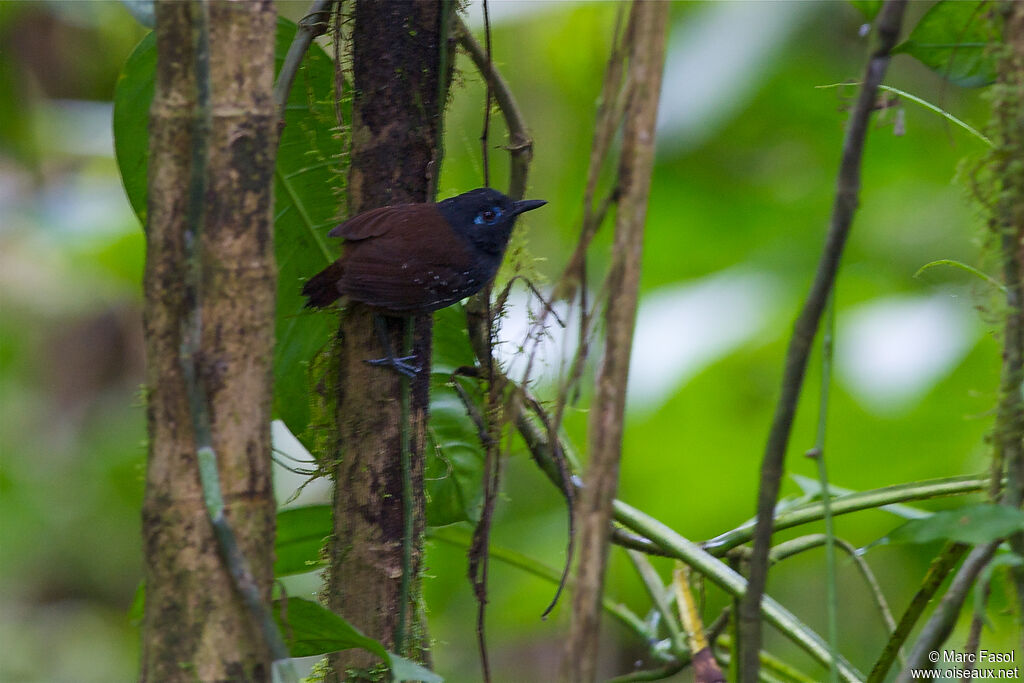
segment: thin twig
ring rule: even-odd
[[[934,595],[952,570],[967,551],[967,546],[959,543],[948,543],[933,560],[920,586],[897,625],[890,635],[889,639],[867,678],[866,683],[880,683],[885,680],[891,666],[904,642]]]
[[[454,39],[452,23],[456,8],[454,0],[440,0],[440,27],[437,107],[437,125],[436,144],[428,173],[429,179],[426,197],[427,202],[436,202],[442,162],[444,157],[445,113],[447,107],[451,77],[453,52],[452,43]]]
[[[860,572],[874,599],[887,631],[891,633],[895,630],[896,626],[891,610],[878,581],[867,562],[857,548],[848,542],[840,538],[832,537],[836,547],[842,549],[854,563]],[[773,547],[770,556],[770,561],[774,564],[782,560],[797,554],[827,544],[829,536],[822,534],[812,534],[781,543]]]
[[[774,513],[782,477],[784,461],[797,404],[801,392],[808,356],[827,300],[831,291],[858,201],[862,155],[871,113],[890,58],[889,54],[898,37],[906,0],[886,0],[877,18],[878,43],[868,63],[857,102],[848,121],[837,183],[835,201],[825,247],[812,287],[794,327],[787,352],[781,392],[762,461],[757,509],[757,525],[750,567],[749,588],[740,606],[738,617],[739,632],[738,670],[742,683],[758,682],[759,654],[761,644],[760,601],[765,589]]]
[[[926,668],[930,666],[928,658],[929,653],[939,650],[952,631],[965,598],[980,573],[993,557],[1002,540],[997,540],[977,546],[969,553],[952,581],[948,590],[918,636],[908,659],[907,664],[897,681],[910,681],[909,672],[915,669]]]
[[[971,676],[970,671],[976,668],[977,658],[976,654],[980,645],[982,630],[985,624],[985,616],[984,611],[989,599],[992,585],[987,581],[980,585],[974,590],[979,591],[977,600],[982,609],[974,611],[963,651],[966,656],[962,669],[961,680],[970,680]]]
[[[490,187],[489,156],[488,152],[490,120],[490,113],[492,97],[492,78],[485,78],[485,101],[483,127],[480,139],[481,144],[483,171],[483,181],[484,187]],[[483,73],[488,74],[492,72],[492,46],[488,4],[488,0],[482,0],[486,51],[486,68]]]
[[[826,573],[826,613],[829,644],[833,652],[833,664],[830,668],[830,680],[834,683],[838,680],[838,673],[835,667],[835,656],[838,652],[838,607],[834,524],[831,509],[831,498],[825,458],[825,444],[833,354],[833,339],[835,324],[835,298],[834,293],[829,296],[824,333],[822,337],[821,356],[822,373],[820,387],[817,431],[815,445],[807,455],[816,461],[821,489],[821,497],[823,508],[826,540],[825,545]]]
[[[532,158],[532,139],[529,134],[524,117],[507,83],[487,57],[487,53],[474,38],[465,23],[459,18],[456,23],[456,30],[459,43],[467,52],[492,89],[492,95],[501,111],[507,127],[509,139],[507,147],[510,157],[510,175],[508,196],[515,200],[524,199],[529,165]]]

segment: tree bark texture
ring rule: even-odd
[[[335,536],[331,545],[327,604],[361,630],[393,649],[398,641],[403,654],[425,662],[428,646],[426,627],[418,608],[424,525],[423,465],[433,318],[429,314],[412,317],[414,363],[422,369],[411,383],[411,402],[408,426],[413,504],[413,546],[403,632],[396,641],[402,597],[404,518],[403,507],[401,380],[393,370],[367,365],[364,360],[386,356],[375,336],[373,314],[366,306],[351,304],[344,311],[341,329],[337,425],[339,446],[335,476],[334,520]],[[351,162],[349,184],[351,214],[388,204],[431,201],[428,192],[437,170],[438,139],[444,103],[439,101],[440,51],[450,49],[440,32],[442,14],[454,6],[438,0],[355,1],[352,55],[354,90]],[[374,661],[368,654],[353,650],[330,656],[334,677],[344,678],[347,670],[367,667]],[[399,356],[404,344],[404,319],[388,319],[391,346]]]
[[[270,679],[270,657],[257,626],[235,592],[233,581],[222,563],[201,490],[192,425],[179,357],[183,316],[191,305],[184,290],[186,221],[196,97],[192,32],[193,3],[157,2],[157,85],[150,113],[150,146],[146,268],[144,281],[147,364],[149,453],[143,514],[146,596],[141,677],[142,681],[264,681]],[[202,258],[202,359],[198,378],[205,386],[227,515],[265,597],[270,598],[274,525],[270,449],[271,373],[276,276],[273,258],[271,205],[276,133],[273,100],[275,10],[271,1],[227,2],[217,0],[210,5],[211,129]]]
[[[667,35],[669,3],[635,0],[631,11],[629,77],[633,89],[627,105],[618,175],[621,197],[617,211],[613,261],[609,275],[605,349],[590,415],[588,440],[589,458],[583,487],[577,500],[576,516],[580,524],[577,581],[570,634],[567,646],[567,671],[569,680],[581,683],[595,680],[598,651],[599,621],[613,502],[617,489],[625,409],[625,398],[641,271],[643,237],[654,156],[654,138]]]
[[[1003,504],[1019,508],[1024,502],[1024,168],[1020,162],[1024,147],[1024,14],[1024,5],[1018,1],[1001,4],[1005,22],[1003,35],[1005,44],[998,65],[998,83],[993,88],[993,110],[994,168],[998,195],[991,223],[999,248],[1006,307],[1003,328],[1003,353],[999,404],[993,437],[996,462],[1005,465],[1007,484],[1002,497]],[[1012,570],[1017,596],[1018,624],[1024,626],[1024,569],[1015,566]],[[1018,533],[1008,539],[1015,553],[1024,553],[1024,534]]]

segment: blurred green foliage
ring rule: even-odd
[[[0,305],[0,642],[5,642],[0,678],[39,681],[125,681],[135,679],[138,636],[127,615],[140,577],[139,510],[143,483],[145,423],[140,320],[143,237],[118,180],[109,133],[114,88],[121,66],[145,32],[118,3],[8,3],[0,8]],[[662,126],[645,246],[644,296],[673,291],[719,273],[755,273],[767,283],[763,320],[737,342],[705,358],[662,399],[629,414],[619,496],[694,540],[708,539],[747,520],[754,512],[757,469],[774,403],[790,324],[814,270],[830,208],[850,90],[814,87],[859,79],[868,43],[858,34],[865,17],[847,3],[678,3],[674,8],[666,89],[684,102]],[[962,353],[948,354],[919,390],[895,403],[878,403],[850,375],[836,374],[826,448],[831,477],[837,486],[856,489],[984,470],[998,379],[999,344],[993,333],[992,292],[960,269],[934,268],[914,279],[922,264],[952,258],[992,273],[976,213],[964,189],[984,145],[928,110],[898,105],[878,114],[867,146],[861,203],[838,284],[838,360],[857,352],[842,336],[844,320],[897,294],[916,300],[943,296],[977,322]],[[536,142],[530,193],[551,203],[521,223],[512,266],[543,281],[559,274],[578,232],[592,123],[618,3],[493,3],[495,58],[518,98]],[[497,680],[547,680],[555,673],[567,622],[567,598],[547,621],[539,620],[552,586],[516,568],[493,562],[487,625]],[[511,449],[493,542],[557,567],[565,556],[565,512],[560,495],[519,448]],[[452,681],[478,680],[473,600],[462,549],[431,542],[425,583],[436,670]],[[446,196],[480,185],[479,136],[484,87],[467,59],[459,56],[439,195]],[[840,628],[844,653],[860,668],[867,669],[884,641],[884,628],[853,565],[840,559]],[[905,54],[894,59],[887,83],[930,101],[981,129],[988,114],[979,90],[960,90]],[[824,629],[823,555],[819,551],[787,560],[773,571],[769,592],[821,633]],[[937,545],[879,546],[866,555],[897,613],[909,600]],[[814,443],[817,367],[813,361],[792,441],[789,469],[814,477],[814,463],[799,456]],[[643,614],[649,601],[625,554],[613,549],[607,594]],[[878,510],[837,518],[837,534],[859,546],[883,536],[901,520]],[[605,625],[604,672],[628,671],[647,648],[610,619]],[[450,487],[471,502],[475,485],[459,474],[460,462],[474,458],[470,439],[447,467],[431,473],[437,500],[451,500]],[[997,571],[985,647],[1006,649],[1013,642],[1001,572]],[[708,332],[735,312],[711,302],[714,317],[695,317],[695,328],[656,340],[667,350]],[[587,392],[567,414],[566,430],[580,452],[585,453]],[[765,644],[815,677],[823,672],[771,633]],[[311,598],[320,581],[307,575],[286,578],[289,595]],[[607,261],[610,230],[596,240],[589,269],[598,274]],[[709,621],[726,600],[711,588],[704,597]],[[910,354],[927,355],[942,340],[916,337]],[[504,158],[491,156],[496,187],[508,176]],[[281,13],[297,20],[307,3],[282,2]],[[930,9],[925,3],[910,5],[909,27]],[[281,499],[292,494],[295,480],[281,476]],[[552,386],[542,379],[534,390],[549,399]],[[438,519],[455,522],[460,511],[446,508]],[[303,502],[327,501],[310,487]],[[494,145],[503,140],[500,120],[495,116]],[[779,533],[780,541],[821,527]],[[670,565],[657,559],[653,564],[667,579]]]

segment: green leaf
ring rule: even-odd
[[[443,683],[443,677],[418,663],[393,653],[389,653],[392,673],[396,681],[421,681],[424,683]]]
[[[456,305],[436,312],[434,318],[433,352],[430,413],[427,437],[427,458],[425,466],[426,511],[427,525],[434,527],[443,526],[462,521],[477,521],[481,502],[483,452],[476,425],[468,415],[462,401],[450,383],[452,372],[460,366],[473,366],[475,359],[469,340],[463,307]],[[455,379],[464,387],[482,414],[481,397],[473,380]]]
[[[314,505],[283,510],[277,514],[277,531],[275,545],[276,560],[274,567],[274,577],[279,577],[308,572],[323,567],[321,552],[325,540],[332,532],[331,510],[329,505]]]
[[[462,366],[474,366],[475,358],[467,331],[465,311],[461,303],[438,311],[434,313],[432,373],[442,375],[447,379],[454,370]]]
[[[989,20],[989,14],[993,8],[992,4],[985,1],[939,0],[921,19],[906,40],[894,49],[894,53],[904,52],[911,55],[944,78],[957,85],[964,87],[978,87],[994,82],[996,73],[994,60],[990,46],[998,41],[1002,29]]]
[[[387,662],[387,652],[379,642],[364,635],[341,617],[315,602],[295,597],[289,597],[285,601],[275,600],[275,615],[289,648],[289,652],[293,657],[314,656],[347,649],[362,648],[375,654]]]
[[[156,51],[155,34],[151,32],[144,37],[129,56],[117,80],[114,95],[113,122],[115,155],[123,185],[130,204],[143,225],[146,226],[146,214],[149,110],[154,94],[154,78],[156,63]]]
[[[912,520],[898,527],[877,543],[925,543],[942,540],[955,541],[970,544],[986,543],[1024,530],[1024,511],[1002,505],[990,504],[976,504],[938,512],[925,519]]]
[[[128,613],[129,623],[136,627],[141,626],[143,622],[145,609],[145,601],[146,589],[145,580],[140,580],[137,587],[132,603],[129,608]]]
[[[310,445],[304,433],[309,420],[309,388],[313,379],[308,373],[310,360],[328,344],[337,327],[337,317],[329,312],[316,312],[305,309],[301,289],[303,282],[337,258],[340,243],[327,237],[326,232],[339,222],[340,193],[345,189],[342,134],[337,130],[333,100],[333,64],[323,49],[313,43],[295,79],[286,108],[286,123],[280,138],[275,175],[275,249],[278,268],[278,287],[274,373],[274,412],[306,446]],[[296,30],[295,24],[287,22],[285,30],[279,20],[276,50],[277,68],[279,69]]]
[[[867,21],[872,21],[878,13],[883,3],[882,0],[847,0],[864,15]]]
[[[341,617],[315,602],[295,597],[275,601],[275,614],[292,657],[314,656],[347,649],[360,648],[375,654],[389,664],[396,680],[403,681],[408,680],[423,681],[427,683],[443,683],[442,677],[416,663],[388,652],[377,640],[364,635]]]
[[[315,44],[310,47],[290,94],[278,150],[275,174],[275,252],[278,269],[278,287],[274,373],[274,411],[295,435],[302,435],[309,420],[308,363],[318,350],[327,344],[336,325],[334,315],[304,310],[301,283],[335,259],[339,247],[325,235],[338,220],[338,193],[344,189],[342,162],[343,139],[336,125],[333,103],[333,64],[322,48]],[[147,182],[149,109],[153,98],[156,61],[155,36],[150,32],[130,55],[117,82],[114,101],[114,132],[116,156],[123,183],[131,205],[145,227]],[[278,70],[296,31],[296,24],[285,19],[278,19],[275,52]]]
[[[432,527],[443,526],[461,521],[476,521],[479,517],[482,492],[482,470],[483,454],[476,427],[467,415],[460,398],[450,386],[434,377],[431,387],[430,420],[427,436],[427,460],[425,466],[426,512],[427,524]]]

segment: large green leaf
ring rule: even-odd
[[[992,83],[995,79],[995,63],[990,45],[999,40],[1001,32],[989,19],[989,13],[995,10],[992,3],[982,1],[940,0],[923,16],[905,41],[893,50],[910,54],[947,80],[963,87],[977,87]]]
[[[293,657],[314,656],[347,649],[360,648],[375,654],[390,665],[394,678],[399,681],[423,681],[427,683],[442,683],[444,678],[416,663],[389,652],[377,640],[365,636],[341,617],[317,603],[292,596],[284,601],[275,601],[275,615]]]
[[[333,105],[333,66],[327,54],[314,43],[307,54],[290,94],[277,156],[274,216],[278,287],[274,373],[274,411],[296,436],[302,434],[309,420],[307,367],[311,357],[328,342],[335,324],[333,315],[303,310],[302,282],[336,258],[337,247],[326,238],[326,230],[338,220],[338,193],[343,189],[342,140],[336,126]],[[114,112],[115,151],[122,180],[131,205],[145,227],[146,213],[149,108],[153,97],[156,56],[155,38],[151,32],[141,41],[126,62],[115,91]],[[296,25],[288,20],[278,19],[275,52],[278,70],[296,31]]]
[[[425,467],[426,513],[427,525],[435,527],[478,518],[481,502],[483,453],[476,426],[466,413],[462,400],[451,385],[452,380],[460,382],[480,411],[480,397],[472,380],[452,379],[452,372],[460,366],[473,366],[474,357],[466,329],[464,312],[461,306],[454,306],[435,313],[429,426],[427,436],[427,457]]]
[[[314,505],[284,510],[278,513],[276,527],[274,576],[278,577],[308,572],[323,567],[321,552],[325,540],[332,532],[331,510],[329,505]]]
[[[275,248],[279,273],[274,374],[275,385],[274,412],[309,447],[304,431],[309,420],[309,364],[314,355],[328,343],[337,325],[337,317],[328,312],[313,312],[305,309],[301,289],[302,283],[337,258],[339,251],[337,242],[326,237],[326,233],[339,219],[340,193],[344,191],[343,141],[335,117],[332,61],[315,43],[308,52],[290,93],[278,151],[275,178]],[[288,22],[289,30],[283,32],[279,24],[276,49],[279,68],[295,33],[295,25]]]

